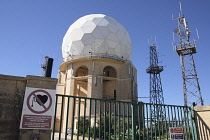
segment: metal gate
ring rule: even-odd
[[[161,105],[156,105],[147,103],[139,102],[130,102],[110,100],[81,97],[62,95],[56,94],[56,102],[54,122],[53,130],[52,135],[52,140],[91,140],[95,139],[100,140],[162,140],[170,140],[169,127],[181,127],[184,131],[184,140],[197,140],[196,130],[193,118],[193,112],[191,108],[183,106]],[[152,110],[159,109],[156,112],[160,111],[162,113],[162,117],[155,116]]]

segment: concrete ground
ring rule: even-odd
[[[71,135],[68,135],[65,137],[65,134],[64,133],[61,133],[60,139],[59,139],[59,133],[56,132],[54,135],[54,140],[71,140]],[[83,140],[83,137],[82,136],[79,136],[79,138],[77,139],[77,136],[75,135],[73,136],[73,140]],[[88,138],[84,138],[84,140],[88,140]],[[93,140],[93,138],[90,138],[89,140]],[[98,140],[98,139],[95,139],[95,140]],[[65,138],[67,138],[65,139]],[[52,136],[51,137],[52,137]],[[102,139],[101,139],[102,140]]]

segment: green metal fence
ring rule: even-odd
[[[192,119],[192,112],[191,108],[182,106],[160,105],[155,105],[146,103],[138,102],[130,102],[110,100],[89,98],[72,96],[60,95],[56,94],[56,104],[55,111],[54,124],[52,136],[52,140],[91,140],[95,139],[100,140],[170,140],[169,127],[182,127],[184,131],[184,136],[185,140],[197,140],[196,130],[195,127],[194,122]],[[161,117],[156,116],[151,111],[159,108],[155,111],[161,111],[162,113]]]

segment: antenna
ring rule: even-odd
[[[150,44],[150,42],[148,38],[148,47]]]
[[[150,74],[150,103],[153,104],[164,104],[164,100],[162,86],[161,81],[160,74],[163,70],[163,66],[159,66],[158,63],[158,57],[156,49],[156,45],[151,45],[150,48],[150,65],[146,70],[146,72]],[[152,110],[152,119],[156,120],[160,120],[164,118],[164,113],[163,109],[157,106],[155,106]]]
[[[156,43],[157,45],[157,40],[155,35],[154,38],[154,44],[153,42],[153,38],[151,34],[150,39],[148,39],[148,46],[152,45],[156,45],[156,48],[157,46]]]
[[[48,56],[45,56],[45,63],[40,66],[43,68],[43,76],[46,77],[51,77],[53,62],[53,58],[49,58]]]
[[[157,44],[156,35],[155,37],[155,44]]]
[[[199,41],[199,37],[198,30],[196,27],[197,39],[196,41]]]
[[[182,15],[182,9],[181,2],[179,3],[180,7],[180,14],[178,18],[178,26],[174,31],[178,36],[179,40],[179,44],[177,45],[176,46],[176,51],[180,58],[180,62],[182,70],[183,87],[184,99],[184,105],[186,106],[193,105],[193,103],[197,104],[204,105],[202,95],[201,93],[197,75],[196,68],[194,61],[193,54],[197,53],[196,51],[195,40],[191,41],[190,38],[191,33],[184,15]],[[199,38],[197,29],[196,28],[198,38]],[[173,39],[174,41],[174,36]]]
[[[175,41],[174,32],[173,33],[173,39],[172,43],[173,51],[177,50],[176,49],[176,45]]]
[[[180,8],[180,18],[182,15],[182,6],[181,2],[179,2]]]

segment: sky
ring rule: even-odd
[[[138,71],[138,97],[149,97],[149,74],[146,73],[146,70],[149,66],[149,48],[148,39],[150,43],[157,42],[160,65],[164,66],[164,70],[161,74],[161,79],[165,104],[178,105],[184,105],[182,85],[182,79],[180,63],[180,58],[174,50],[172,46],[173,36],[172,34],[174,29],[177,28],[177,20],[173,20],[171,15],[176,19],[179,13],[179,2],[182,1],[182,9],[190,28],[192,39],[197,39],[196,28],[198,29],[199,35],[199,41],[196,42],[197,48],[197,52],[194,57],[201,90],[205,105],[210,105],[210,84],[209,80],[210,64],[210,34],[210,0],[120,0],[17,0],[0,0],[0,67],[0,74],[18,76],[34,75],[38,76],[42,75],[41,65],[44,61],[44,56],[49,56],[54,58],[52,78],[57,78],[59,67],[62,62],[62,53],[61,49],[63,37],[71,24],[81,17],[90,14],[105,14],[115,19],[123,25],[127,30],[131,38],[132,44],[132,56],[131,60]],[[139,98],[140,101],[149,102],[149,98]]]

